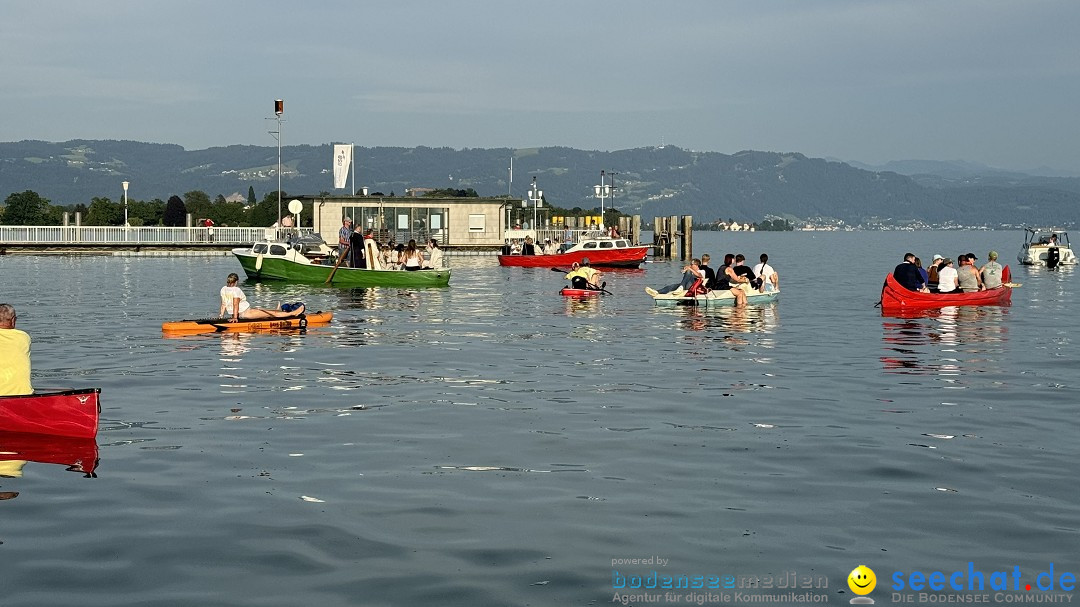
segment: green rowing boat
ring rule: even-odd
[[[317,284],[327,284],[339,287],[397,287],[402,288],[445,287],[449,285],[450,269],[428,269],[416,271],[392,270],[373,270],[325,264],[326,257],[320,261],[311,259],[303,253],[304,248],[300,243],[258,242],[249,248],[234,248],[232,252],[249,278],[276,280]]]

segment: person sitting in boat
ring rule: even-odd
[[[394,258],[393,253],[389,244],[383,244],[380,250],[380,265],[385,269],[396,269],[395,265],[392,260]]]
[[[952,293],[958,290],[959,286],[958,279],[958,274],[953,264],[953,259],[945,258],[941,260],[941,266],[938,272],[938,282],[937,293]]]
[[[1002,284],[1002,276],[1003,268],[997,260],[999,256],[995,250],[988,253],[988,261],[979,271],[985,289],[999,288]]]
[[[975,265],[977,257],[972,253],[960,256],[960,266],[958,270],[958,280],[960,289],[964,292],[976,292],[984,289],[982,279]]]
[[[31,349],[31,337],[25,332],[15,328],[17,317],[14,307],[9,304],[0,304],[0,396],[32,394],[30,353]]]
[[[893,272],[893,276],[901,286],[912,291],[924,291],[925,285],[915,264],[915,255],[912,253],[906,253],[903,262],[895,267]]]
[[[734,262],[733,271],[739,276],[745,277],[747,283],[752,287],[756,289],[757,277],[753,270],[745,263],[746,257],[742,254],[736,254]]]
[[[930,265],[927,269],[927,276],[926,283],[928,290],[932,293],[938,293],[939,278],[939,274],[944,258],[939,254],[935,254]]]
[[[511,246],[511,255],[518,255],[522,254],[522,246],[521,241],[517,240],[513,240]]]
[[[426,260],[423,267],[428,268],[441,269],[443,266],[443,253],[436,239],[432,238],[427,242],[427,253]]]
[[[713,268],[708,265],[712,257],[708,254],[702,254],[699,269],[705,275],[705,285],[707,289],[713,289],[716,282],[716,274]]]
[[[417,271],[422,269],[424,260],[423,253],[416,245],[415,239],[410,239],[405,247],[400,254],[398,262],[400,267],[408,271]]]
[[[778,275],[775,270],[768,262],[769,258],[767,254],[763,253],[759,256],[760,262],[753,267],[753,271],[757,278],[757,284],[753,286],[758,290],[764,292],[770,292],[778,290]]]
[[[674,293],[678,295],[684,293],[692,287],[699,279],[704,285],[705,275],[700,268],[701,261],[697,258],[693,258],[689,264],[683,268],[682,280],[678,283],[666,286],[660,289],[645,288],[646,292],[651,296],[655,297],[660,294]]]
[[[521,255],[536,255],[535,245],[532,237],[527,235],[521,247]]]
[[[226,285],[220,289],[221,306],[218,315],[223,317],[228,316],[230,322],[236,322],[240,319],[255,319],[288,318],[299,316],[306,310],[303,304],[294,305],[288,304],[289,310],[270,310],[251,307],[243,291],[237,285],[240,277],[235,273],[231,273],[227,276]]]
[[[598,290],[602,289],[600,282],[602,275],[599,271],[591,267],[589,258],[585,257],[579,264],[576,261],[571,267],[571,271],[565,275],[565,278],[571,281],[571,287],[575,289]]]
[[[736,300],[736,306],[742,306],[746,305],[746,292],[743,290],[742,285],[748,285],[748,280],[745,276],[741,276],[734,271],[736,255],[729,253],[725,255],[723,266],[718,274],[715,282],[716,290],[725,290],[731,292]]]

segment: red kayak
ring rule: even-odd
[[[0,396],[0,431],[23,432],[85,438],[92,438],[97,435],[100,406],[99,400],[100,388],[88,388],[58,391],[38,392],[30,395],[8,396]]]
[[[89,474],[93,473],[98,463],[98,446],[95,438],[82,438],[15,432],[0,431],[0,462],[9,461],[30,461],[42,463],[57,464],[68,466],[70,470]]]
[[[604,292],[600,290],[588,289],[577,289],[566,287],[560,290],[560,295],[571,297],[586,297],[599,295]]]
[[[881,310],[899,311],[917,309],[929,309],[956,306],[1010,305],[1012,288],[1005,286],[976,292],[926,293],[909,290],[900,285],[890,272],[886,277],[881,296]],[[1011,274],[1007,265],[1002,272],[1003,282],[1008,283]]]
[[[520,267],[546,267],[569,266],[576,262],[581,263],[583,259],[588,258],[592,267],[619,267],[636,268],[645,261],[651,245],[633,245],[624,238],[589,238],[579,242],[564,252],[550,255],[544,254],[536,255],[500,254],[498,258],[500,265]]]

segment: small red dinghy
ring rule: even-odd
[[[881,304],[882,310],[930,309],[955,306],[1010,305],[1012,287],[1003,285],[997,288],[974,292],[932,293],[924,293],[907,289],[900,285],[890,272],[886,277],[881,296]],[[1003,283],[1008,283],[1010,279],[1010,272],[1007,265],[1002,272]]]
[[[100,407],[99,398],[100,388],[79,389],[41,392],[28,395],[8,396],[0,396],[0,431],[22,432],[86,438],[92,438],[97,436]]]

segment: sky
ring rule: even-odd
[[[173,143],[191,150],[238,144],[275,146],[274,98],[284,99],[282,145],[348,142],[367,147],[525,148],[555,146],[608,151],[668,144],[694,150],[733,153],[744,150],[789,152],[876,164],[905,159],[962,160],[1018,171],[1042,166],[1080,174],[1080,2],[1069,0],[748,0],[541,0],[375,0],[183,0],[177,3],[137,0],[3,0],[0,11],[0,141],[102,139]]]

